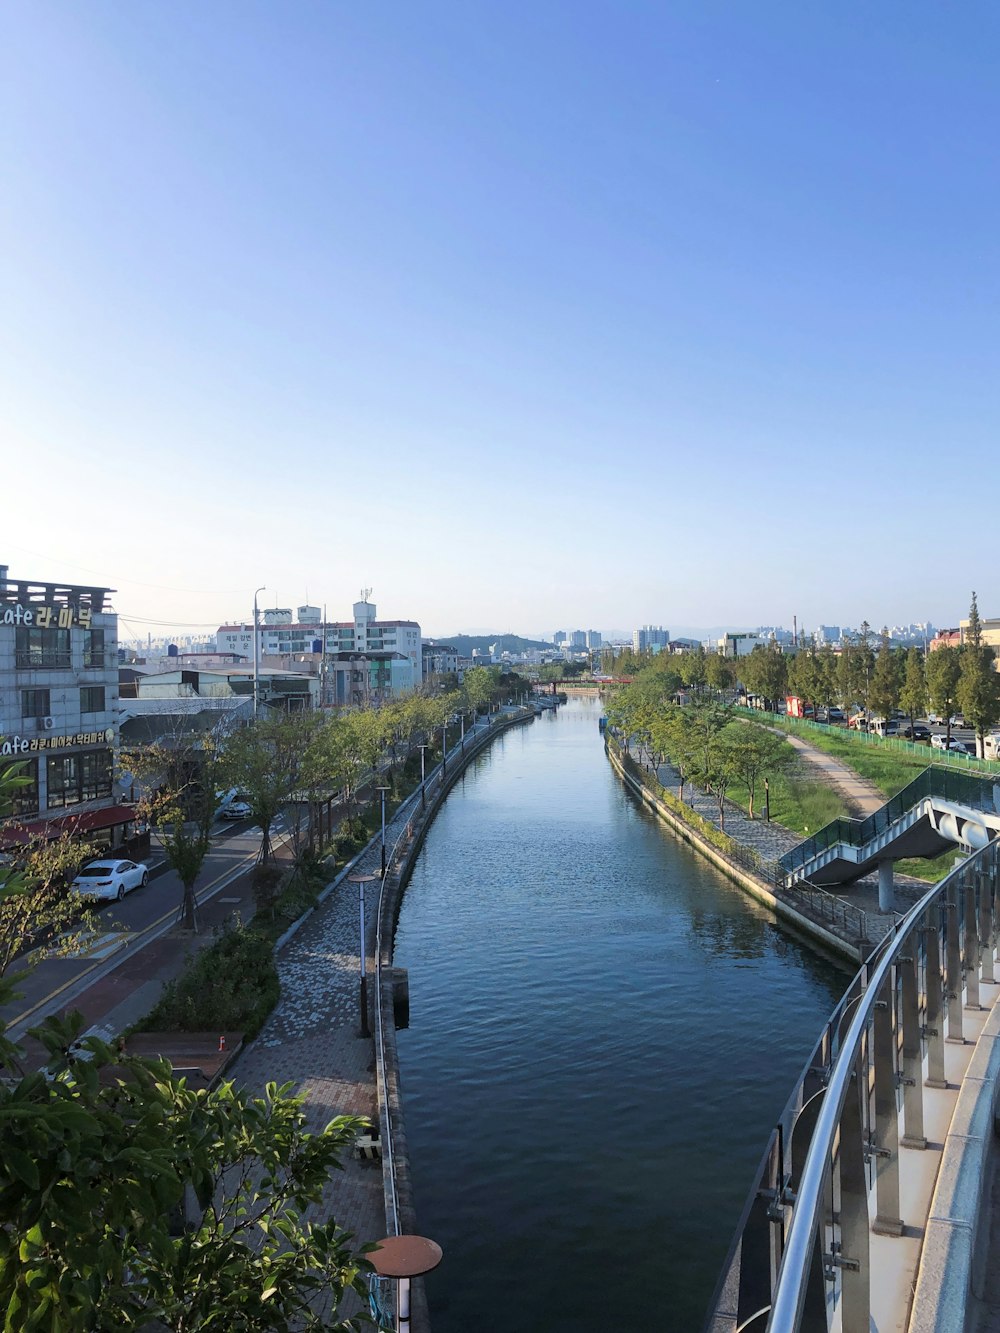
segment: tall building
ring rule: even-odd
[[[657,653],[669,647],[670,638],[669,631],[660,626],[647,625],[633,631],[633,650],[636,654],[647,652]]]
[[[586,633],[586,647],[591,650],[600,650],[602,646],[602,636],[601,632],[594,630],[588,630]]]
[[[109,604],[110,588],[10,578],[6,564],[0,567],[0,762],[21,761],[28,784],[15,795],[15,813],[34,838],[53,839],[65,831],[82,832],[99,846],[119,846],[130,832],[134,811],[114,804],[114,760],[118,737],[118,682],[117,617]],[[9,825],[0,832],[0,846],[13,846],[26,840]]]

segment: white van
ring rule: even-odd
[[[984,739],[984,757],[987,759],[1000,759],[1000,733],[996,732],[987,735]]]
[[[896,719],[887,719],[876,718],[869,721],[869,731],[878,735],[883,738],[888,737],[898,736],[900,732],[900,722]]]

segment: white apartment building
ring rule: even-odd
[[[647,652],[657,653],[669,648],[670,636],[669,631],[661,626],[647,625],[633,631],[633,651],[637,654]]]
[[[266,608],[261,614],[262,623],[258,628],[260,655],[273,657],[312,654],[397,654],[407,659],[410,665],[409,673],[394,669],[393,689],[397,694],[418,687],[422,680],[421,630],[417,622],[406,620],[377,620],[375,605],[365,599],[353,604],[353,620],[349,622],[327,622],[322,620],[320,608],[304,605],[297,608],[297,619],[293,621],[291,608]],[[236,652],[250,661],[253,657],[253,624],[230,624],[219,627],[216,638],[217,652]]]

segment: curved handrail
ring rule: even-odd
[[[911,929],[923,920],[929,908],[935,908],[957,882],[967,883],[967,875],[988,860],[996,866],[996,844],[989,844],[961,864],[914,905],[898,925],[891,940],[870,967],[868,979],[829,1074],[824,1099],[817,1118],[795,1194],[792,1215],[775,1284],[768,1329],[788,1333],[798,1328],[803,1312],[814,1249],[822,1219],[826,1173],[841,1126],[841,1119],[866,1032],[874,1017],[893,968],[904,961],[903,950],[910,947]]]

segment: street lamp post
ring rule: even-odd
[[[461,714],[461,748],[464,754],[465,721],[465,716],[464,711]]]
[[[359,996],[361,1036],[366,1038],[370,1036],[368,1020],[366,961],[366,937],[364,883],[381,878],[375,873],[368,874],[352,874],[348,876],[349,881],[357,883],[359,887],[360,937],[360,987]]]
[[[376,1248],[368,1257],[378,1275],[395,1279],[397,1283],[397,1297],[395,1317],[395,1333],[411,1333],[410,1290],[411,1280],[433,1271],[442,1261],[442,1249],[436,1242],[424,1237],[407,1234],[388,1237],[379,1241]]]
[[[769,786],[769,781],[766,776],[764,780],[765,794],[765,811],[766,823],[770,822]]]
[[[421,800],[422,808],[426,808],[425,777],[425,753],[428,747],[426,743],[422,743],[418,747],[420,751],[421,769]]]
[[[253,678],[253,709],[255,721],[258,715],[259,703],[259,614],[257,596],[260,591],[266,590],[266,585],[255,590],[253,609],[254,637]]]
[[[446,775],[447,739],[447,722],[442,723],[442,780]]]
[[[391,788],[384,786],[380,786],[376,789],[380,795],[381,801],[381,876],[384,878],[386,871],[386,811],[385,806],[386,794]]]

